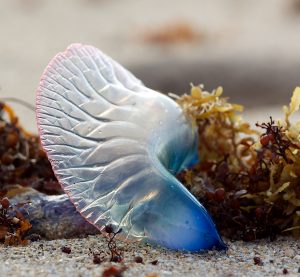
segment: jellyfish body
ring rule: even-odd
[[[77,209],[85,219],[101,230],[108,224],[121,228],[126,237],[138,239],[173,249],[195,251],[216,247],[220,249],[225,248],[212,220],[205,209],[173,175],[197,161],[197,130],[191,125],[178,105],[168,97],[146,87],[127,70],[94,47],[77,44],[73,44],[64,52],[57,55],[50,63],[42,76],[37,93],[37,119],[42,145],[47,154],[59,182]]]

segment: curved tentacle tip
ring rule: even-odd
[[[74,43],[64,52],[59,54],[50,62],[42,76],[37,93],[37,121],[42,144],[52,165],[55,175],[77,209],[85,219],[101,230],[104,225],[111,224],[122,229],[129,237],[141,239],[173,249],[196,251],[216,247],[221,249],[225,247],[209,215],[199,202],[195,199],[173,175],[196,161],[198,141],[197,132],[187,119],[178,105],[168,97],[146,87],[126,69],[94,47]]]

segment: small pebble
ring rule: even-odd
[[[255,256],[253,259],[255,265],[262,266],[263,266],[263,263],[260,257]]]
[[[158,264],[158,260],[155,260],[150,263],[153,265],[157,265]]]
[[[71,248],[67,246],[63,246],[61,249],[62,252],[68,254],[72,253],[71,252]]]
[[[100,255],[94,254],[93,259],[93,263],[96,264],[100,264],[102,261],[100,257]]]
[[[136,256],[138,257],[134,257],[136,258],[134,259],[136,263],[143,263],[143,258],[139,256]]]
[[[29,235],[27,239],[31,241],[31,242],[35,242],[41,240],[41,236],[38,234],[32,234],[30,235]]]
[[[122,259],[120,256],[116,255],[117,256],[113,256],[111,260],[112,262],[119,263],[123,260]]]

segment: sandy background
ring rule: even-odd
[[[70,43],[79,42],[95,45],[130,69],[148,85],[164,92],[182,93],[188,91],[191,81],[195,84],[204,83],[209,90],[219,85],[224,85],[226,95],[250,108],[254,108],[261,105],[273,105],[287,103],[294,87],[299,84],[300,60],[300,5],[298,0],[217,0],[213,1],[195,0],[178,1],[170,0],[59,0],[0,0],[0,97],[11,96],[24,99],[33,104],[35,100],[35,92],[41,75],[48,62],[56,53],[65,49]],[[184,24],[200,37],[181,43],[154,43],[146,39],[151,34],[156,33],[176,24]],[[31,129],[35,130],[34,114],[19,106],[18,110],[22,115],[22,122]]]
[[[224,94],[247,106],[246,117],[253,121],[264,120],[270,115],[279,116],[282,104],[288,103],[292,91],[300,82],[300,0],[217,0],[213,1],[197,0],[176,1],[172,0],[21,0],[0,0],[0,97],[15,97],[34,104],[35,92],[41,75],[48,62],[56,53],[65,49],[70,43],[80,42],[96,46],[130,69],[149,86],[162,91],[180,93],[188,91],[190,82],[196,84],[203,83],[210,89],[220,85],[224,86],[225,90]],[[131,245],[125,255],[130,268],[124,275],[131,276],[148,276],[154,272],[161,276],[281,276],[283,268],[287,268],[290,276],[300,276],[297,272],[300,265],[300,243],[291,239],[281,239],[273,244],[263,240],[255,243],[228,242],[230,247],[228,254],[212,252],[196,255],[173,252]],[[100,276],[107,264],[94,265],[88,253],[88,247],[103,249],[106,244],[98,237],[91,237],[83,240],[65,240],[37,242],[28,247],[6,248],[0,245],[0,276]],[[149,41],[149,34],[158,33],[167,27],[182,23],[195,33],[198,38],[176,43],[157,43]],[[17,104],[14,104],[23,124],[31,130],[35,131],[35,118],[34,113]],[[146,264],[142,265],[131,262],[137,251],[144,259]],[[67,244],[72,247],[72,254],[68,255],[61,252],[60,247]],[[264,266],[253,265],[253,256],[260,256],[264,262]],[[159,259],[159,266],[151,266],[148,261]]]

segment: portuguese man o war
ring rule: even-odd
[[[101,231],[106,225],[111,224],[117,229],[121,228],[126,238],[139,240],[171,249],[180,250],[196,251],[213,248],[222,249],[226,248],[209,214],[190,192],[174,177],[177,173],[197,162],[197,128],[190,123],[177,103],[168,97],[147,87],[119,64],[94,47],[80,44],[72,44],[66,51],[55,56],[43,73],[37,93],[37,121],[42,145],[47,154],[57,178],[72,202],[83,217]]]

